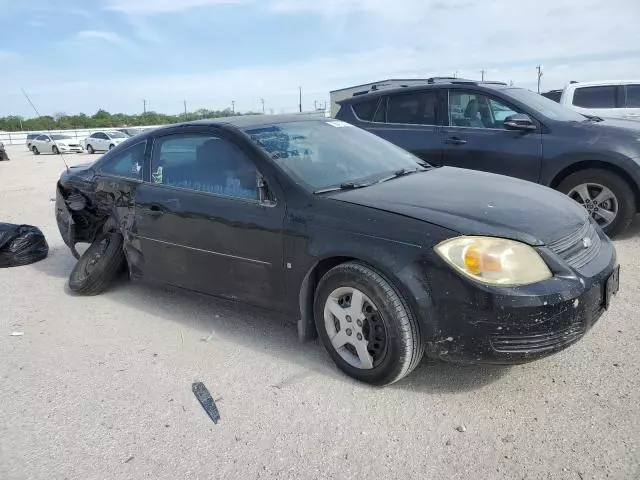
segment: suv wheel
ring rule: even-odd
[[[424,350],[417,322],[403,297],[380,273],[359,262],[349,262],[337,266],[324,275],[317,288],[314,305],[314,315],[318,333],[326,349],[338,367],[348,375],[358,380],[377,385],[385,385],[398,381],[413,370],[421,360]]]
[[[634,194],[627,182],[619,176],[611,171],[599,169],[587,169],[570,175],[559,184],[558,189],[585,207],[594,220],[602,227],[606,234],[612,237],[626,229],[632,221],[636,211],[636,203]]]

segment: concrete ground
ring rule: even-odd
[[[60,238],[53,215],[55,181],[64,167],[60,156],[31,154],[23,147],[10,147],[11,162],[0,163],[0,221],[39,225],[51,245],[49,258],[33,265],[0,270],[0,479],[87,479],[306,478],[527,479],[640,479],[640,220],[616,244],[622,269],[621,290],[613,306],[581,342],[547,359],[515,367],[463,367],[426,361],[403,381],[382,389],[361,385],[339,373],[318,343],[299,345],[294,324],[271,313],[179,291],[155,288],[139,283],[122,282],[101,296],[87,298],[70,296],[64,286],[75,261]],[[209,388],[220,410],[221,423],[214,425],[191,392],[191,383],[200,380]],[[67,157],[72,165],[98,158],[80,155]]]

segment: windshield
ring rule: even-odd
[[[502,91],[515,99],[525,104],[536,112],[543,116],[553,120],[578,122],[585,121],[586,117],[558,103],[532,91],[521,88],[510,88]]]
[[[244,130],[248,135],[268,152],[277,163],[294,177],[313,190],[320,190],[348,183],[365,183],[381,179],[402,169],[416,169],[425,164],[420,159],[400,148],[368,132],[341,121],[302,121],[249,128]]]
[[[115,131],[113,132],[107,132],[108,136],[111,138],[130,138],[125,134],[121,132]]]
[[[51,139],[52,138],[54,140],[68,140],[72,139],[72,137],[63,135],[52,135]]]

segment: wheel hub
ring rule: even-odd
[[[617,198],[613,192],[605,186],[597,183],[590,182],[582,184],[576,186],[568,192],[568,196],[582,205],[601,227],[606,227],[614,221],[618,212],[618,203]]]
[[[382,361],[386,353],[387,341],[386,331],[379,312],[371,300],[360,290],[350,287],[340,287],[332,292],[326,300],[324,312],[325,326],[332,345],[336,352],[351,366],[362,369],[372,369]]]

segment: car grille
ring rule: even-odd
[[[580,269],[596,258],[600,251],[602,246],[602,241],[593,223],[588,222],[573,233],[548,245],[550,249],[564,260],[573,268]]]
[[[74,148],[80,148],[80,145],[78,144],[68,144],[69,147]]]
[[[526,335],[492,335],[490,338],[491,344],[494,350],[499,352],[520,353],[524,353],[528,352],[535,353],[550,350],[570,344],[580,338],[585,332],[584,324],[581,321],[559,331]]]

